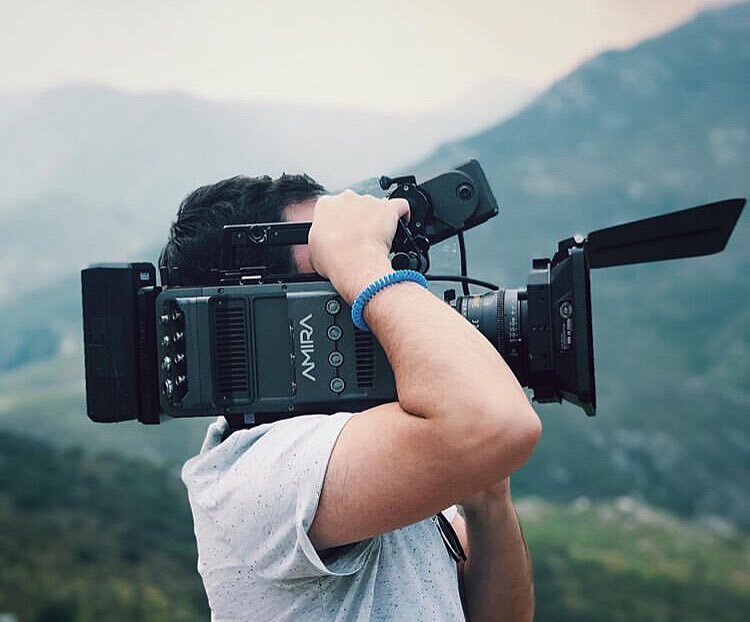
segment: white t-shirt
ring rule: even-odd
[[[302,416],[237,432],[221,442],[227,424],[221,417],[209,427],[201,452],[186,462],[181,475],[189,493],[199,554],[198,569],[204,583],[212,613],[212,622],[349,622],[369,620],[377,622],[451,622],[464,620],[458,588],[456,565],[444,545],[435,522],[430,519],[344,547],[324,552],[322,560],[306,534],[315,514],[330,454],[338,435],[352,413]]]

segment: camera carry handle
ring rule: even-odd
[[[253,246],[288,246],[308,243],[308,237],[312,222],[280,222],[274,223],[227,225],[223,227],[219,269],[215,271],[216,283],[236,282],[238,279],[244,282],[253,281],[260,282],[270,279],[276,280],[279,275],[269,275],[266,266],[243,267],[238,265],[238,249]],[[423,236],[413,236],[404,222],[399,221],[391,249],[393,269],[409,269],[416,270],[424,274],[429,268],[429,241]]]
[[[394,269],[411,269],[426,275],[430,266],[428,253],[431,245],[457,235],[463,248],[462,232],[476,226],[497,215],[499,210],[488,182],[478,162],[471,160],[460,167],[418,184],[414,176],[380,177],[378,183],[389,199],[404,198],[410,203],[410,222],[399,221],[391,248],[391,263]],[[251,246],[284,246],[307,244],[312,222],[277,222],[227,225],[223,228],[219,268],[213,271],[215,282],[220,284],[260,282],[284,280],[305,280],[296,275],[269,275],[267,266],[239,266],[237,249]],[[462,264],[462,276],[467,276]]]

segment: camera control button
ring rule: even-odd
[[[559,311],[560,315],[564,318],[568,318],[572,316],[573,312],[573,305],[568,301],[564,301],[560,304]]]
[[[336,325],[330,325],[327,331],[327,335],[330,340],[336,341],[342,337],[343,333],[342,328]]]
[[[338,367],[342,365],[344,360],[343,353],[336,351],[334,351],[329,353],[328,360],[330,365],[334,367]]]
[[[337,299],[333,298],[334,299],[329,299],[326,303],[325,308],[327,312],[331,315],[335,315],[339,313],[341,309],[341,304]]]
[[[173,395],[174,389],[174,384],[169,378],[162,383],[162,393],[165,397],[169,398]]]
[[[330,389],[335,393],[341,393],[345,387],[345,383],[343,379],[336,377],[331,380],[329,384]]]

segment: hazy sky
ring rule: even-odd
[[[216,99],[247,99],[323,103],[383,110],[416,110],[440,107],[487,79],[501,78],[538,88],[548,84],[590,56],[606,48],[628,46],[648,36],[665,31],[705,7],[726,4],[727,0],[543,0],[531,1],[485,0],[443,1],[346,0],[267,2],[240,0],[187,1],[157,0],[41,0],[3,1],[0,6],[0,91],[27,92],[69,82],[97,82],[133,90],[181,89]]]

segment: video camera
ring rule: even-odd
[[[329,282],[316,274],[271,274],[265,266],[238,266],[238,249],[250,246],[306,244],[311,222],[229,224],[223,228],[220,264],[203,286],[180,286],[178,270],[160,269],[161,287],[156,284],[156,268],[150,263],[98,264],[82,271],[82,285],[87,411],[93,422],[113,422],[136,419],[145,424],[159,424],[161,417],[226,416],[233,429],[305,414],[357,411],[397,399],[394,377],[387,357],[374,336],[353,326],[349,308]],[[419,270],[432,282],[460,282],[463,296],[450,289],[443,291],[444,300],[478,329],[497,349],[522,385],[531,389],[535,402],[571,402],[594,416],[596,407],[589,269],[712,254],[724,249],[745,204],[745,199],[732,199],[615,226],[561,241],[552,258],[533,258],[526,288],[506,289],[468,277],[463,232],[499,214],[497,204],[480,164],[474,160],[420,184],[411,176],[379,179],[389,198],[405,198],[412,212],[408,224],[400,221],[391,248],[392,267]],[[458,239],[461,265],[460,276],[428,275],[430,246],[455,235]],[[469,284],[491,290],[481,295],[470,295]]]

